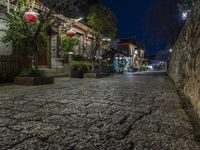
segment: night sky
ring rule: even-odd
[[[147,48],[146,54],[149,55],[155,54],[162,50],[166,46],[162,43],[155,44],[157,45],[155,46],[146,46],[149,44],[146,44],[145,31],[146,30],[145,26],[145,22],[147,18],[148,14],[148,12],[155,3],[156,0],[102,0],[102,3],[111,9],[112,11],[116,16],[118,20],[119,36],[121,37],[125,37],[136,36],[138,44],[145,44],[146,50]]]

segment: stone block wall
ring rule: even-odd
[[[200,0],[197,0],[193,10],[184,27],[173,49],[174,50],[172,54],[171,60],[170,60],[168,73],[170,77],[174,80],[175,84],[189,97],[195,109],[199,116],[200,116]]]
[[[12,49],[11,44],[9,45],[7,45],[2,42],[1,43],[1,39],[5,34],[5,32],[0,31],[0,55],[10,55],[12,53]],[[4,19],[3,18],[5,17],[3,13],[0,13],[0,29],[6,29],[7,27]]]

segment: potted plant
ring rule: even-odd
[[[64,35],[63,34],[62,39],[63,48],[65,56],[67,56],[69,53],[74,51],[74,47],[79,44],[79,40],[78,39],[74,37],[70,37],[66,35]]]
[[[84,73],[86,73],[89,69],[90,71],[91,66],[92,66],[90,62],[84,61],[73,61],[71,62],[70,63],[70,77],[82,78],[84,77]]]

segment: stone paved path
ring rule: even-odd
[[[152,75],[142,74],[140,75],[118,75],[110,78],[89,80],[90,79],[68,79],[66,78],[58,79],[54,85],[31,87],[17,86],[13,85],[9,86],[0,86],[0,150],[8,149],[11,150],[76,150],[200,150],[200,144],[195,141],[192,127],[184,111],[181,107],[177,94],[173,85],[165,75]]]

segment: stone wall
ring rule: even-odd
[[[200,116],[200,0],[197,0],[195,6],[182,31],[173,49],[175,51],[173,51],[169,66],[169,70],[168,71],[169,75],[174,81],[179,88],[183,90],[183,91],[190,99],[195,109],[199,116]]]
[[[5,32],[0,31],[0,55],[10,55],[12,53],[12,49],[11,44],[8,46],[1,42],[1,38],[5,35]],[[4,19],[5,17],[3,13],[0,13],[0,29],[6,29],[7,27]]]

